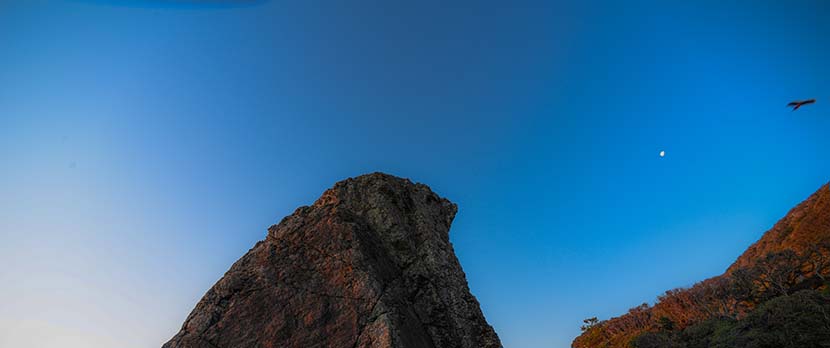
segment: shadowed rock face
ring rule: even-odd
[[[204,296],[186,320],[180,331],[163,348],[328,347],[431,347],[496,348],[502,346],[495,332],[482,315],[477,301],[470,293],[465,276],[449,242],[448,231],[457,210],[456,205],[432,192],[427,186],[380,173],[375,173],[341,181],[322,195],[312,206],[302,207],[269,229],[266,239],[258,243],[231,268]]]

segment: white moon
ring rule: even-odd
[[[664,157],[665,155],[665,151],[660,151],[659,155],[660,157]]]

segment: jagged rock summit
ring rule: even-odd
[[[187,318],[181,329],[163,348],[239,348],[314,347],[501,348],[498,336],[485,319],[474,296],[470,293],[465,276],[450,244],[448,232],[457,210],[456,205],[434,193],[425,185],[381,173],[374,173],[341,181],[322,195],[313,205],[301,207],[278,224],[270,227],[266,238],[258,243],[234,265],[204,296]]]

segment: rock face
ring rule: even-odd
[[[456,205],[432,192],[427,186],[381,173],[375,173],[341,181],[324,193],[313,205],[301,207],[268,230],[268,235],[233,265],[230,269],[204,296],[186,320],[181,329],[163,348],[330,347],[496,348],[502,346],[495,332],[486,321],[474,296],[470,293],[465,276],[449,241],[449,228],[457,210]]]

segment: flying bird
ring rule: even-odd
[[[800,108],[801,106],[815,103],[816,99],[807,99],[809,100],[793,101],[786,105],[789,107],[793,107],[793,108],[792,112]]]

